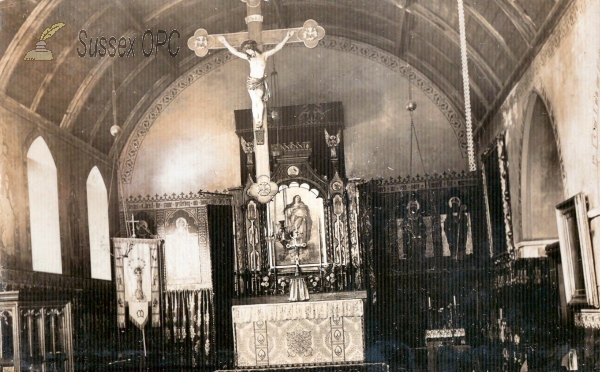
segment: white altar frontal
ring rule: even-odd
[[[232,311],[235,342],[236,364],[237,368],[273,367],[355,363],[364,362],[364,305],[362,299],[345,299],[304,302],[278,303],[233,306]]]

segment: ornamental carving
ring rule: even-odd
[[[213,36],[208,34],[208,32],[204,29],[199,29],[195,31],[193,36],[189,38],[187,44],[190,49],[193,50],[198,57],[204,57],[208,53],[209,49],[215,45],[215,40]]]
[[[325,32],[324,28],[318,25],[316,21],[311,19],[304,22],[303,27],[297,31],[297,37],[303,42],[305,46],[309,48],[313,48],[317,46],[320,40],[325,36]]]

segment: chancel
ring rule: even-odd
[[[600,369],[600,129],[600,3],[593,0],[381,0],[363,1],[213,0],[158,1],[104,0],[79,4],[66,0],[0,1],[0,371],[361,371],[592,371]],[[100,40],[80,57],[78,36],[83,29],[88,35],[123,36],[145,50],[122,58],[89,58],[113,47]],[[38,39],[45,39],[48,58],[29,58]]]

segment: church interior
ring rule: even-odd
[[[594,371],[600,369],[600,4],[594,0],[138,0],[0,0],[0,372],[27,371],[479,371]]]

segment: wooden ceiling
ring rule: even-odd
[[[74,136],[106,154],[119,149],[112,149],[115,142],[109,131],[112,121],[111,94],[113,73],[118,97],[118,117],[133,124],[124,130],[126,136],[156,97],[183,73],[201,61],[186,45],[187,40],[197,28],[205,28],[211,33],[245,32],[246,4],[239,0],[101,0],[91,1],[69,0],[0,0],[0,92],[59,127],[67,134]],[[329,35],[370,44],[402,59],[429,78],[460,109],[464,108],[460,59],[457,2],[451,0],[263,0],[264,30],[288,27],[300,27],[306,19],[316,19]],[[486,122],[527,67],[554,26],[573,0],[465,0],[466,24],[473,117],[477,126]],[[77,36],[82,28],[87,31],[88,39],[103,36],[137,36],[139,44],[143,30],[177,29],[181,34],[179,55],[175,59],[169,56],[166,48],[151,58],[120,58],[78,57],[77,49],[84,49]],[[22,60],[26,53],[34,48],[39,36],[46,27],[58,21],[67,25],[48,41],[48,48],[54,52],[54,62],[34,63]],[[142,51],[137,44],[135,53]]]

